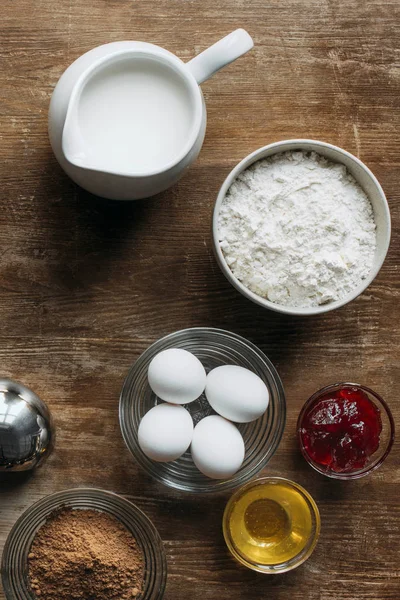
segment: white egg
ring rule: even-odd
[[[185,350],[176,348],[172,348],[161,352],[154,357],[149,365],[148,374],[149,385],[157,396],[167,402],[178,404],[185,404],[193,401],[199,397],[204,390],[206,381],[206,373],[204,368],[198,358],[191,353]]]
[[[145,414],[140,423],[138,430],[138,438],[139,444],[144,454],[155,461],[162,462],[167,462],[175,460],[181,456],[188,448],[192,440],[193,432],[193,421],[188,411],[182,406],[165,403],[162,403],[152,408]]]
[[[244,441],[239,431],[233,423],[217,415],[211,415],[201,420],[194,429],[191,447],[191,452],[193,460],[197,468],[204,474],[213,479],[225,479],[231,477],[240,467],[244,459],[245,452]]]
[[[269,392],[267,387],[260,377],[251,371],[239,366],[229,365],[225,365],[216,368],[209,372],[207,378],[205,392],[208,402],[215,411],[224,417],[238,423],[246,423],[258,419],[266,410],[269,403]]]

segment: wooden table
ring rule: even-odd
[[[47,494],[73,486],[99,486],[127,496],[151,517],[165,542],[169,568],[166,600],[229,600],[271,598],[275,600],[400,600],[399,544],[400,540],[400,449],[397,443],[384,466],[369,478],[341,484],[312,472],[298,452],[294,428],[302,402],[319,387],[340,380],[355,380],[373,387],[389,401],[396,420],[400,419],[399,338],[399,189],[400,5],[398,0],[269,0],[2,0],[0,29],[1,85],[0,340],[1,372],[30,386],[49,404],[58,426],[56,450],[45,466],[31,476],[0,481],[0,548],[17,517],[32,503]],[[122,442],[118,420],[118,395],[129,367],[148,345],[170,331],[203,324],[235,331],[259,345],[276,365],[287,391],[288,420],[282,444],[264,473],[289,477],[308,488],[321,509],[322,533],[315,555],[297,571],[278,577],[260,576],[237,565],[226,551],[221,530],[221,517],[227,497],[191,497],[173,492],[152,482],[136,465]],[[394,227],[393,241],[385,265],[369,290],[346,308],[315,318],[289,318],[265,311],[244,299],[227,283],[217,267],[211,251],[210,216],[218,188],[231,168],[247,153],[267,143],[289,137],[322,139],[342,146],[365,161],[380,179],[390,201]],[[151,200],[119,204],[90,196],[72,184],[57,165],[48,142],[46,124],[49,99],[60,74],[75,58],[98,44],[124,39],[139,39],[162,45],[186,60],[240,25],[253,35],[256,48],[203,86],[210,119],[202,154],[187,176],[173,189]]]

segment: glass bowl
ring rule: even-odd
[[[251,482],[237,490],[228,502],[223,515],[223,534],[229,550],[235,559],[245,566],[255,571],[266,574],[277,574],[289,571],[299,566],[310,557],[317,543],[320,532],[320,515],[316,503],[307,491],[296,483],[284,478],[276,477],[264,477]],[[270,503],[262,509],[256,508],[254,524],[262,533],[259,538],[256,531],[251,529],[246,522],[247,510],[256,503],[265,501]],[[276,536],[278,529],[276,525],[280,518],[280,513],[284,515],[285,531],[281,538]],[[268,518],[268,511],[274,510],[274,505],[280,510]],[[259,529],[266,525],[269,530],[266,536],[266,530]],[[266,555],[272,556],[268,561]]]
[[[267,357],[254,345],[241,337],[227,331],[211,328],[193,328],[179,331],[162,338],[150,346],[133,365],[125,381],[120,398],[120,423],[123,437],[128,448],[141,467],[156,480],[178,490],[195,493],[224,491],[232,489],[247,482],[263,469],[275,452],[280,442],[285,425],[286,409],[284,390],[280,379],[274,367]],[[244,461],[239,471],[229,479],[221,480],[209,479],[195,467],[189,450],[176,461],[166,463],[154,462],[143,453],[138,443],[138,429],[140,421],[146,412],[160,401],[152,391],[148,383],[147,375],[149,363],[156,354],[168,348],[181,348],[191,352],[199,358],[207,372],[216,367],[227,364],[242,366],[256,373],[266,383],[270,393],[270,402],[267,411],[257,421],[237,425],[244,439],[246,452]],[[195,424],[203,418],[214,413],[203,394],[200,398],[185,406],[191,414]]]
[[[300,448],[303,455],[307,462],[318,472],[331,478],[345,480],[352,479],[356,479],[367,475],[379,467],[384,461],[388,455],[392,447],[394,440],[395,430],[394,421],[390,409],[386,403],[376,392],[365,386],[355,383],[343,382],[330,385],[323,388],[318,391],[311,396],[304,405],[298,418],[297,427],[297,432]],[[380,441],[378,450],[369,457],[367,463],[363,468],[347,472],[335,472],[327,466],[325,467],[314,461],[309,455],[304,446],[301,433],[303,418],[310,408],[315,403],[324,395],[341,389],[355,387],[361,389],[375,405],[379,408],[382,422],[382,431],[380,435]]]
[[[139,600],[161,600],[164,594],[166,584],[167,570],[165,551],[160,537],[154,526],[145,514],[133,504],[127,500],[113,493],[103,490],[88,488],[78,488],[52,494],[40,500],[27,509],[17,521],[13,527],[8,537],[4,548],[1,567],[3,586],[7,600],[38,600],[30,587],[28,577],[28,556],[32,542],[37,532],[55,510],[65,507],[70,507],[74,509],[91,509],[107,513],[118,519],[132,534],[142,550],[145,563],[143,592]]]

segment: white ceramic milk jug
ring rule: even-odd
[[[49,112],[49,137],[55,156],[66,173],[78,184],[94,194],[112,199],[131,200],[151,196],[168,188],[178,180],[198,155],[204,139],[206,124],[206,112],[204,100],[199,85],[219,70],[252,48],[252,38],[242,29],[238,29],[215,44],[187,63],[168,51],[150,43],[127,41],[107,44],[93,49],[76,60],[61,77],[52,96]]]

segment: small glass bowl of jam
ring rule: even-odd
[[[394,440],[394,421],[389,408],[384,400],[375,392],[369,388],[355,383],[338,383],[326,387],[316,392],[304,405],[298,419],[297,430],[301,451],[308,463],[317,471],[329,477],[339,479],[355,479],[365,476],[380,466],[389,454]]]

